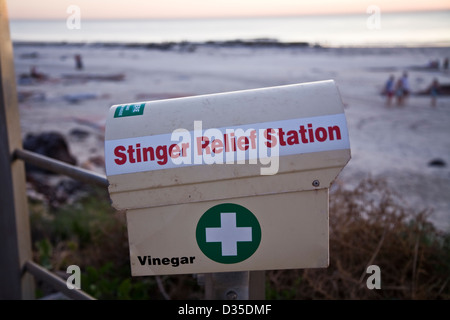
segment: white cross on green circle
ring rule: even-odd
[[[243,206],[231,203],[223,203],[215,206],[207,210],[199,220],[196,230],[196,237],[198,246],[205,255],[212,260],[221,263],[228,264],[237,263],[247,259],[256,251],[259,246],[261,239],[261,228],[257,219],[253,213]]]

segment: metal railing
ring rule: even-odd
[[[49,171],[67,176],[83,182],[96,185],[107,188],[109,184],[105,176],[97,173],[74,166],[30,151],[22,149],[15,149],[13,155],[13,159],[20,159],[28,163]]]
[[[78,300],[95,300],[93,297],[81,290],[73,289],[68,289],[66,282],[59,277],[58,276],[32,261],[27,261],[25,264],[26,271],[33,275],[35,279],[40,280],[46,283],[56,290],[62,293],[66,296],[71,299]]]
[[[52,158],[50,158],[34,152],[22,149],[15,149],[13,155],[13,160],[20,159],[28,163],[52,172],[68,176],[74,179],[87,183],[97,185],[103,187],[108,187],[108,182],[105,176],[100,174],[77,167]],[[25,262],[25,270],[31,274],[37,279],[48,284],[54,289],[62,293],[69,298],[77,300],[95,300],[92,296],[79,289],[69,289],[66,282],[56,275],[33,261],[29,260]]]
[[[105,176],[100,174],[77,167],[52,158],[50,158],[34,152],[22,149],[14,149],[12,161],[19,159],[36,166],[59,174],[65,175],[83,182],[104,187],[108,187],[108,182]],[[36,279],[46,283],[56,290],[62,293],[68,298],[78,300],[96,300],[92,296],[79,289],[69,289],[66,282],[60,277],[49,271],[38,264],[30,260],[26,260],[23,269],[24,272],[29,272]]]

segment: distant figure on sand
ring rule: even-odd
[[[394,96],[395,88],[395,79],[393,75],[391,75],[386,82],[385,85],[383,94],[387,95],[386,96],[386,103],[389,107],[391,105],[392,97]]]
[[[432,107],[436,107],[436,103],[437,97],[439,93],[440,89],[440,85],[437,79],[438,78],[434,78],[429,88],[429,90],[431,98],[431,105]]]
[[[80,54],[76,54],[75,57],[76,68],[77,70],[81,70],[83,69],[83,65],[81,56]]]
[[[401,78],[397,80],[395,88],[395,95],[397,100],[397,104],[398,106],[402,106],[404,102],[404,96],[403,83]]]
[[[30,69],[30,76],[35,79],[40,80],[46,80],[47,78],[47,76],[45,74],[38,72],[36,66],[32,66]]]
[[[407,72],[404,72],[402,77],[401,79],[401,83],[403,94],[403,103],[407,102],[405,100],[409,97],[410,91],[409,81]]]

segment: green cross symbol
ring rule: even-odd
[[[196,233],[197,244],[203,253],[212,260],[221,263],[228,264],[237,263],[245,260],[251,256],[258,248],[261,240],[261,228],[257,219],[253,213],[246,208],[237,204],[225,203],[213,207],[207,210],[202,216],[197,224]]]

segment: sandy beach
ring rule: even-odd
[[[203,44],[150,48],[143,46],[63,45],[15,44],[14,49],[22,130],[23,135],[48,131],[58,131],[66,137],[72,154],[77,158],[78,165],[104,174],[103,157],[104,130],[105,118],[111,105],[162,99],[334,79],[341,93],[349,128],[352,158],[336,181],[351,188],[366,177],[381,178],[415,210],[432,209],[431,221],[440,229],[450,231],[450,96],[438,96],[436,106],[431,107],[431,96],[418,94],[429,86],[435,77],[443,85],[450,84],[450,70],[426,68],[431,59],[441,62],[450,55],[450,48],[327,48],[303,46],[265,46]],[[386,98],[380,94],[389,74],[399,78],[404,71],[408,72],[412,93],[403,106],[397,106],[394,99],[391,106],[386,106]],[[40,80],[28,77],[33,66],[45,77]],[[77,53],[82,56],[83,70],[77,70],[74,57]]]

